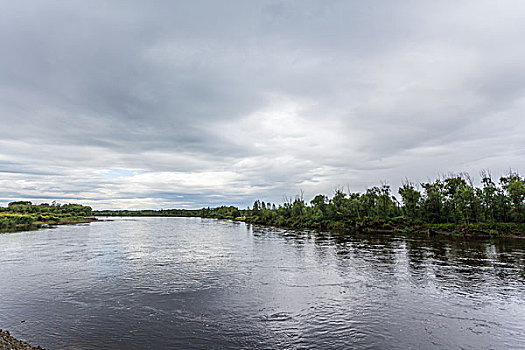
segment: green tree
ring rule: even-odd
[[[398,193],[401,195],[404,207],[404,214],[411,218],[416,218],[419,214],[419,208],[421,197],[421,193],[415,189],[413,184],[407,182],[399,188]]]

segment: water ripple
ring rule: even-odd
[[[334,239],[328,234],[260,227],[231,222],[193,218],[118,218],[89,225],[63,227],[0,236],[0,328],[8,329],[15,335],[50,349],[152,348],[217,349],[383,349],[518,348],[525,343],[525,282],[524,273],[525,241],[457,241],[402,236],[368,235]]]

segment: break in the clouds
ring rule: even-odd
[[[127,1],[0,1],[0,204],[19,199],[85,203],[97,208],[151,208],[212,206],[222,204],[247,205],[257,198],[275,202],[304,190],[306,200],[317,193],[331,194],[337,185],[360,191],[385,179],[395,187],[406,177],[418,182],[449,172],[490,170],[497,175],[525,165],[525,45],[525,2],[520,1]]]

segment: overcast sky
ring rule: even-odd
[[[387,180],[394,189],[406,178],[418,183],[451,172],[469,171],[476,179],[481,169],[490,169],[496,177],[512,169],[523,170],[525,163],[525,6],[524,0],[508,1],[242,1],[22,1],[0,0],[0,205],[15,200],[74,202],[89,204],[96,208],[188,208],[233,204],[245,207],[257,199],[279,203],[303,190],[307,201],[318,193],[332,194],[337,185],[357,192]]]

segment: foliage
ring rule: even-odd
[[[42,224],[59,224],[86,221],[92,220],[92,207],[75,204],[67,204],[61,205],[54,202],[51,205],[46,203],[35,205],[30,202],[22,201],[8,203],[8,207],[0,207],[0,231],[9,231],[15,229],[21,229],[33,226],[38,226]]]
[[[120,211],[97,211],[95,215],[142,216],[189,216],[211,218],[233,219],[254,223],[296,228],[314,228],[326,230],[391,231],[405,232],[422,231],[430,233],[438,232],[483,233],[509,233],[525,235],[525,186],[524,179],[517,173],[511,173],[500,178],[497,185],[488,172],[482,172],[481,187],[476,187],[468,174],[450,175],[431,182],[416,184],[406,181],[399,189],[400,201],[392,194],[390,186],[386,183],[369,188],[363,193],[352,192],[347,193],[337,188],[332,198],[320,194],[314,197],[308,205],[301,194],[294,199],[286,198],[284,204],[277,205],[256,200],[251,209],[242,210],[232,206],[226,206],[196,210],[170,209],[166,210]]]

